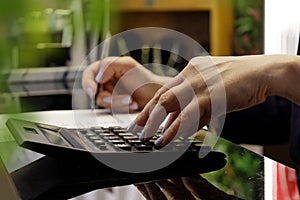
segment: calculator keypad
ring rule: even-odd
[[[110,127],[106,128],[100,127],[93,127],[89,129],[85,129],[77,130],[79,134],[81,134],[84,138],[88,140],[90,144],[93,144],[95,148],[100,151],[110,151],[108,150],[122,151],[122,150],[134,152],[149,152],[157,150],[161,148],[154,145],[154,141],[161,136],[161,129],[159,129],[155,135],[148,141],[143,141],[139,140],[139,133],[129,133],[125,128],[119,127]],[[190,145],[187,150],[197,151],[203,146],[202,142],[198,141],[189,141],[189,139],[177,138],[171,144],[164,147],[164,150],[179,150],[186,149],[188,141]],[[205,147],[206,148],[210,148],[209,146]]]

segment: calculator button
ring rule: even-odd
[[[108,130],[98,129],[96,130],[92,131],[96,133],[98,134],[105,133],[110,133],[110,131]]]
[[[132,139],[134,140],[128,140],[127,142],[133,145],[134,144],[143,144],[143,142],[137,139]]]
[[[119,130],[112,130],[115,134],[126,133],[126,130],[121,129]]]
[[[118,139],[115,139],[111,140],[107,140],[110,142],[114,144],[124,144],[126,143],[122,140]]]
[[[89,132],[86,130],[78,130],[81,134],[85,134]]]
[[[146,144],[134,144],[134,147],[138,150],[142,150],[151,151],[152,149],[152,145]]]
[[[98,146],[99,151],[100,150],[104,150],[102,151],[107,150],[109,149],[105,146]]]
[[[105,134],[100,134],[100,136],[102,136],[106,138],[109,137],[117,137],[115,134],[111,133],[103,133]]]
[[[93,143],[97,146],[104,146],[105,144],[106,143],[102,140],[97,139],[99,140],[94,140]]]
[[[97,136],[95,133],[86,133],[85,136],[88,137]]]
[[[131,146],[127,144],[117,144],[114,146],[123,150],[130,151],[131,151]]]
[[[101,138],[98,136],[90,136],[89,139],[92,140],[97,140]]]
[[[122,137],[123,139],[128,141],[129,140],[136,140],[140,139],[136,136],[132,135],[133,136],[124,136]]]
[[[110,140],[118,140],[119,138],[120,137],[113,135],[115,136],[111,136],[105,137],[105,139]]]
[[[120,130],[124,130],[124,128],[119,126],[111,126],[107,129],[113,130],[111,131]]]
[[[131,133],[125,132],[126,133],[121,133],[117,134],[121,137],[130,136],[135,136],[135,135]]]

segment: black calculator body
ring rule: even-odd
[[[154,145],[155,138],[160,136],[160,131],[149,141],[143,142],[138,139],[138,134],[132,133],[128,133],[125,128],[119,127],[96,127],[72,129],[29,121],[14,119],[8,119],[6,124],[19,146],[26,148],[45,155],[66,163],[76,166],[77,168],[94,170],[95,174],[94,178],[98,180],[97,186],[101,188],[131,184],[194,175],[217,170],[223,168],[226,164],[226,156],[224,153],[211,149],[211,147],[203,145],[200,141],[190,141],[189,147],[175,160],[167,165],[161,168],[144,172],[125,171],[119,170],[104,163],[100,160],[120,160],[120,165],[130,162],[130,159],[126,160],[126,158],[136,154],[140,155],[150,153],[162,159],[166,158],[178,153],[186,140],[180,138],[167,148],[160,149]],[[199,159],[199,150],[201,147],[203,151],[207,151],[207,155]]]

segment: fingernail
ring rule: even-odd
[[[92,88],[90,87],[89,86],[86,90],[86,91],[90,98],[93,98],[94,97],[94,93]]]
[[[101,100],[103,100],[103,102],[107,103],[111,103],[111,101],[112,101],[110,97],[105,97]]]
[[[125,97],[121,100],[122,104],[128,104],[132,102],[131,98],[129,97]]]
[[[133,110],[137,110],[138,109],[138,105],[136,103],[132,103],[134,104],[130,105],[130,109]]]
[[[158,138],[154,143],[156,146],[160,146],[163,140],[163,137],[162,136]]]
[[[144,141],[145,139],[145,133],[146,132],[142,131],[139,137],[139,140]]]
[[[141,132],[144,128],[143,126],[136,125],[132,131],[133,133],[137,133]]]
[[[103,73],[101,70],[97,75],[95,79],[97,81],[95,82],[100,82],[103,78]]]
[[[135,121],[133,121],[128,125],[127,130],[127,132],[132,132],[136,124]]]

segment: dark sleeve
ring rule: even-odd
[[[290,146],[290,155],[293,160],[298,164],[300,164],[300,107],[294,104],[292,105],[291,118],[291,123]]]
[[[291,102],[285,99],[280,97],[273,96],[267,98],[267,100],[263,103],[244,110],[232,113],[226,115],[225,123],[222,131],[221,136],[222,137],[236,143],[244,143],[261,145],[282,144],[288,144],[290,137],[290,132]]]

